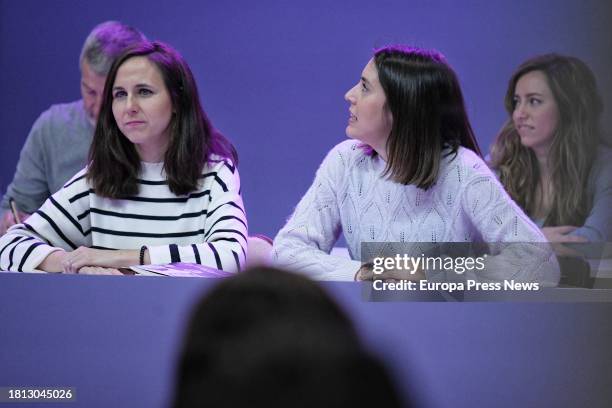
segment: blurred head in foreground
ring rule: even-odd
[[[343,312],[317,284],[304,277],[264,267],[250,270],[222,282],[199,302],[191,319],[179,361],[174,407],[352,407],[357,406],[398,407],[402,405],[383,366],[362,348],[352,324]]]

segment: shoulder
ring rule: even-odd
[[[60,189],[52,196],[61,195],[71,203],[79,202],[75,205],[84,205],[85,201],[81,199],[89,196],[90,192],[93,192],[87,178],[87,167],[85,167],[68,180],[61,189]]]
[[[57,104],[51,106],[38,117],[34,123],[32,129],[31,136],[39,137],[52,135],[54,140],[57,138],[64,139],[70,134],[75,132],[79,134],[84,133],[91,133],[93,127],[89,122],[81,100],[69,103]]]
[[[341,142],[332,148],[326,158],[337,161],[344,165],[348,165],[365,157],[368,157],[367,151],[368,147],[361,142],[349,139]]]
[[[369,152],[369,148],[361,142],[353,140],[345,140],[335,146],[329,151],[321,164],[319,171],[325,171],[345,174],[353,171],[355,167],[371,161],[373,157]]]
[[[457,151],[456,155],[452,154],[443,158],[441,166],[441,175],[452,173],[456,176],[456,180],[461,184],[472,181],[476,179],[491,178],[496,179],[495,175],[483,159],[470,149],[460,146]]]
[[[48,121],[54,124],[58,124],[73,123],[79,120],[86,120],[86,115],[84,110],[82,100],[72,102],[56,104],[52,105],[45,111],[41,114],[38,120]]]
[[[612,178],[612,148],[607,147],[604,145],[599,145],[597,155],[592,169],[590,178],[594,179],[593,181],[597,182],[601,180],[607,180],[609,183]]]
[[[211,154],[209,158],[204,167],[204,173],[208,173],[212,172],[217,173],[224,173],[237,174],[238,171],[236,166],[233,161],[229,158],[221,156],[215,154]]]
[[[216,155],[211,155],[208,160],[203,169],[201,189],[205,190],[219,187],[223,192],[227,192],[231,190],[240,190],[240,178],[238,170],[236,166],[232,160],[228,158]]]
[[[87,181],[87,172],[88,168],[85,167],[68,180],[64,185],[63,189],[75,190],[74,189],[80,190],[89,189],[90,187]]]
[[[612,166],[612,148],[610,148],[604,145],[599,145],[598,148],[596,157],[595,161],[595,165],[602,166]]]

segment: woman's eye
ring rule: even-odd
[[[516,110],[516,108],[519,104],[520,102],[518,98],[516,97],[515,96],[512,100],[512,105]]]
[[[361,85],[361,90],[363,91],[367,91],[367,87],[366,87],[365,83],[362,82]]]
[[[126,96],[126,92],[124,91],[117,91],[113,94],[113,98],[120,98]]]
[[[141,88],[139,91],[139,94],[145,96],[151,95],[153,92],[150,90],[145,88]]]
[[[542,101],[536,98],[531,98],[530,100],[530,104],[533,105],[537,105],[541,104]]]

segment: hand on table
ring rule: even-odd
[[[427,278],[421,269],[414,271],[403,269],[394,269],[386,270],[379,274],[374,273],[372,265],[366,264],[360,268],[355,277],[355,280],[360,281],[364,281],[383,280],[387,282],[393,282],[402,280],[419,281]]]
[[[102,250],[85,247],[81,246],[75,250],[66,254],[63,260],[62,265],[64,273],[81,273],[81,270],[85,267],[117,268],[126,265],[121,265],[119,259],[120,255],[120,251]],[[96,268],[90,270],[92,271]]]
[[[138,264],[139,260],[139,250],[102,250],[85,247],[80,247],[70,253],[63,250],[58,250],[49,254],[36,268],[48,272],[78,273],[99,274],[116,274],[120,268]],[[144,259],[146,263],[150,263],[150,259],[146,251]]]
[[[585,243],[590,241],[582,236],[572,235],[568,235],[579,227],[573,226],[557,226],[555,227],[544,227],[540,229],[551,244],[556,254],[562,256],[578,257],[582,255],[577,251],[563,244],[566,243]]]
[[[79,274],[98,275],[122,275],[124,274],[117,269],[93,266],[86,266],[80,268],[77,273]]]

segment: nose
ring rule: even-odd
[[[524,105],[520,103],[517,102],[513,114],[515,120],[522,120],[526,118],[527,116],[527,111]]]
[[[357,85],[355,85],[345,93],[344,98],[346,101],[352,104],[353,104],[355,100],[354,95],[354,91]]]
[[[137,112],[138,110],[138,105],[136,99],[132,95],[128,95],[126,99],[126,109],[128,113],[133,114]]]

